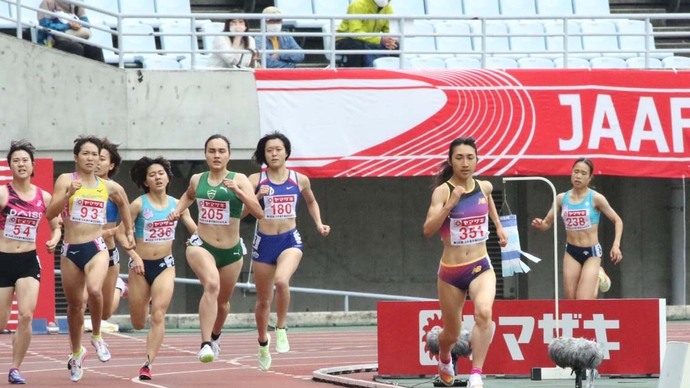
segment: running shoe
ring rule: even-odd
[[[264,371],[269,370],[272,360],[269,348],[270,344],[270,336],[268,336],[267,342],[266,346],[259,346],[258,356],[258,360],[259,368]]]
[[[453,386],[455,381],[455,373],[452,361],[446,364],[439,360],[438,366],[439,368],[439,377],[442,383],[446,386]]]
[[[217,359],[219,358],[221,349],[218,340],[212,340],[211,342],[211,346],[214,354],[214,358]]]
[[[481,375],[477,373],[475,373],[470,375],[468,384],[468,388],[484,388],[483,383]]]
[[[147,362],[145,365],[140,368],[139,375],[139,379],[142,380],[151,380],[152,378],[151,369],[150,371],[150,366]]]
[[[598,277],[599,281],[599,291],[603,293],[607,292],[610,289],[611,285],[611,281],[608,275],[607,275],[602,267],[599,268],[599,273]]]
[[[8,382],[11,384],[24,384],[26,383],[25,379],[21,376],[19,369],[15,368],[11,368],[9,372],[8,377]]]
[[[287,328],[276,328],[275,332],[276,334],[276,353],[286,353],[290,351],[290,347],[287,336]]]
[[[203,363],[213,362],[215,359],[214,351],[210,345],[206,344],[201,349],[198,354],[198,356],[199,360]]]
[[[67,367],[70,372],[70,378],[72,382],[77,382],[82,379],[83,373],[83,363],[86,357],[87,351],[82,345],[80,355],[76,358],[71,355],[70,356]]]
[[[94,347],[97,353],[98,359],[102,362],[106,362],[111,359],[111,355],[107,346],[107,344],[102,337],[97,339],[92,336],[91,339],[91,343]]]
[[[116,281],[116,283],[115,287],[121,291],[121,297],[123,298],[127,298],[128,294],[128,283],[123,280],[122,278],[118,277]]]

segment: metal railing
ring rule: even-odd
[[[370,299],[383,300],[416,301],[434,301],[438,299],[416,297],[397,295],[349,291],[325,289],[298,287],[290,286],[290,292],[343,297],[343,312],[349,312],[349,301],[351,297]],[[175,277],[175,283],[189,285],[194,285],[201,286],[199,279],[179,278]],[[253,291],[257,290],[255,284],[249,282],[237,282],[236,287],[238,289]],[[61,277],[61,271],[55,268],[54,274]],[[130,275],[124,274],[118,275],[124,279],[128,279]]]
[[[517,19],[505,16],[479,17],[460,16],[446,17],[423,15],[412,16],[380,15],[280,15],[285,20],[322,20],[325,27],[322,31],[300,30],[270,34],[276,36],[290,35],[296,38],[319,38],[325,41],[323,49],[305,49],[294,52],[312,55],[323,55],[328,58],[329,67],[336,67],[337,56],[351,54],[383,54],[400,56],[400,63],[404,63],[406,57],[429,55],[479,56],[483,67],[490,56],[513,56],[517,55],[532,56],[540,54],[556,55],[562,57],[566,67],[569,57],[583,55],[614,55],[627,54],[644,57],[647,64],[654,55],[664,54],[668,55],[683,54],[690,56],[690,49],[685,48],[669,49],[654,49],[653,44],[655,38],[690,38],[690,32],[680,31],[666,32],[654,31],[651,25],[656,22],[676,20],[690,20],[690,14],[614,14],[598,17],[578,15],[564,17],[526,16]],[[265,41],[268,35],[266,31],[266,20],[274,19],[276,15],[254,14],[195,13],[189,15],[169,14],[126,14],[116,13],[80,2],[64,0],[69,3],[82,7],[89,10],[113,17],[116,21],[112,29],[107,25],[94,22],[83,24],[87,27],[109,33],[120,43],[125,36],[185,36],[190,38],[190,48],[185,50],[129,50],[117,47],[107,47],[98,43],[51,30],[51,34],[86,43],[111,51],[118,57],[118,66],[125,67],[125,56],[132,53],[141,56],[163,54],[189,55],[193,69],[200,57],[208,54],[225,52],[207,47],[197,48],[196,42],[207,36],[250,36]],[[614,21],[625,20],[644,20],[646,27],[644,33],[628,34],[619,33],[599,34],[595,36],[617,36],[644,37],[644,47],[631,51],[603,52],[599,50],[586,50],[570,51],[567,38],[589,36],[581,33],[573,33],[568,30],[568,22],[581,22],[594,19],[602,19]],[[493,38],[507,38],[516,36],[511,33],[487,35],[487,25],[496,22],[518,21],[561,21],[564,27],[562,34],[543,34],[542,38],[563,37],[563,49],[534,52],[510,50],[500,51],[487,51],[487,40]],[[413,50],[407,47],[406,40],[414,37],[462,37],[471,39],[480,46],[468,51]],[[397,50],[335,50],[335,42],[338,37],[389,36],[398,37],[400,44]],[[122,28],[124,24],[144,20],[186,20],[190,28],[189,32],[164,34],[158,31],[149,34],[125,33]],[[420,21],[433,22],[462,22],[479,24],[479,29],[468,34],[421,33],[409,31],[411,23]],[[388,19],[393,29],[390,33],[336,33],[337,26],[342,19]],[[243,33],[207,32],[196,28],[202,21],[235,19],[259,20],[259,30]],[[22,12],[17,11],[13,19],[0,15],[0,20],[16,22],[16,36],[21,38],[25,28],[34,31],[47,30],[35,21],[22,20]],[[9,4],[36,12],[40,10],[17,0],[0,0],[0,6]],[[267,56],[282,51],[262,49],[262,63],[266,63]],[[43,13],[55,14],[41,9]]]

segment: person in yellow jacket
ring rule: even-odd
[[[366,33],[376,33],[376,35],[366,36],[347,37],[343,36],[336,38],[336,50],[395,50],[398,46],[396,38],[389,36],[380,36],[380,33],[390,33],[390,23],[388,19],[344,19],[339,26],[337,30],[337,34]],[[391,0],[354,0],[350,4],[346,13],[350,15],[359,15],[376,14],[389,15],[393,14],[393,9],[391,5]],[[384,56],[383,54],[345,54],[344,67],[372,67],[374,59]]]

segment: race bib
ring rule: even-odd
[[[106,223],[106,202],[102,201],[82,198],[78,198],[73,201],[72,210],[70,216],[70,221],[101,225]]]
[[[228,201],[218,201],[207,199],[198,199],[199,216],[198,219],[199,223],[222,225],[230,225],[230,206]]]
[[[585,230],[591,228],[591,221],[589,213],[589,209],[572,210],[564,209],[562,212],[562,217],[564,221],[566,231],[567,230]]]
[[[290,195],[273,195],[264,197],[265,208],[264,209],[264,217],[267,219],[281,219],[296,218],[297,199],[297,195],[292,194]]]
[[[36,238],[39,219],[11,215],[6,218],[6,223],[4,231],[4,237],[15,240],[30,242],[35,242]]]
[[[489,236],[488,223],[488,216],[484,215],[484,216],[457,218],[450,218],[450,243],[455,246],[466,245],[487,241]]]
[[[173,241],[175,237],[175,228],[177,223],[176,221],[160,220],[158,221],[145,221],[144,225],[143,238],[144,242],[151,243]]]

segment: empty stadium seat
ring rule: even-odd
[[[474,51],[472,44],[471,32],[470,25],[466,23],[452,21],[454,22],[438,23],[434,24],[434,29],[436,33],[435,42],[436,40],[436,48],[440,55],[443,56],[453,55],[453,53],[460,55],[469,56]],[[463,36],[450,36],[452,35],[465,35]],[[475,57],[479,57],[478,53]]]
[[[157,14],[166,15],[178,15],[183,16],[192,14],[190,0],[155,0],[155,10]],[[195,27],[199,28],[201,25],[212,22],[208,19],[195,19]],[[173,21],[184,21],[190,19],[177,19],[161,18],[161,23]]]
[[[405,0],[403,1],[396,1],[392,2],[393,11],[394,15],[399,16],[413,16],[426,15],[424,0]]]
[[[590,68],[590,63],[587,59],[574,57],[569,57],[566,62],[563,57],[556,57],[553,61],[556,68],[568,68],[572,69],[577,68]],[[567,62],[567,66],[565,65]]]
[[[179,62],[175,59],[162,56],[157,57],[148,57],[143,60],[143,69],[164,70],[177,70],[181,69]]]
[[[328,16],[336,16],[343,15],[347,14],[347,10],[349,5],[349,0],[313,0],[313,10],[315,15]],[[328,22],[327,19],[322,22]]]
[[[656,58],[651,58],[653,57],[647,58],[639,56],[637,57],[633,57],[626,60],[627,66],[628,68],[643,69],[659,69],[663,67],[661,60]]]
[[[224,27],[224,23],[218,22],[213,22],[203,25],[201,28],[201,32],[202,38],[201,38],[203,50],[213,50],[213,42],[216,37],[223,31]],[[211,54],[207,52],[203,54]]]
[[[13,20],[15,19],[12,12],[10,10],[10,6],[8,3],[4,3],[0,2],[0,29],[6,29],[15,28],[16,24]],[[11,20],[5,20],[5,18],[9,19]]]
[[[431,54],[436,51],[436,45],[434,35],[434,27],[428,23],[413,23],[405,25],[405,36],[401,39],[400,48],[404,53],[410,53],[414,56],[422,56]]]
[[[534,0],[499,0],[499,4],[500,14],[503,16],[514,17],[518,18],[522,16],[532,16],[537,14]]]
[[[425,57],[418,57],[409,59],[410,68],[415,69],[445,69],[446,67],[444,59],[439,57],[434,57],[429,56]]]
[[[113,35],[109,32],[100,30],[96,28],[92,28],[90,41],[108,49],[103,49],[103,53],[105,62],[109,64],[119,64],[119,59],[118,54],[114,53]],[[125,55],[124,60],[125,63],[134,63],[134,55]],[[109,28],[105,25],[103,25],[104,28]]]
[[[374,60],[373,65],[374,63],[374,68],[381,69],[397,70],[401,69],[400,59],[396,57],[381,57]],[[409,61],[405,61],[406,66],[403,67],[410,68]]]
[[[181,69],[204,69],[208,68],[207,64],[209,59],[209,55],[195,55],[194,58],[194,66],[192,66],[192,57],[187,57],[183,59],[179,62]]]
[[[647,49],[649,51],[649,55],[656,58],[662,58],[672,56],[672,53],[660,52],[656,51],[656,48],[653,33],[653,27],[651,23],[646,22],[639,20],[631,20],[628,19],[615,21],[616,27],[619,34],[618,37],[620,51],[629,52],[629,56],[638,55],[645,55]],[[650,34],[647,39],[648,48],[645,44],[645,36],[648,32]]]
[[[520,68],[540,69],[555,68],[555,64],[551,59],[540,57],[524,57],[517,60],[518,66]]]
[[[134,61],[141,63],[146,58],[159,55],[154,52],[157,50],[155,40],[153,27],[151,25],[131,21],[122,25],[121,34],[121,39],[118,44],[119,48],[125,51],[130,55],[134,55]]]
[[[633,54],[620,52],[618,44],[618,33],[614,23],[606,20],[589,20],[581,22],[580,26],[582,34],[582,46],[584,51],[588,51],[595,52],[586,54],[591,58],[601,55],[628,58],[636,55]]]
[[[500,16],[500,10],[499,5],[497,0],[463,0],[463,6],[464,14],[468,16],[474,17],[495,16]]]
[[[536,0],[536,6],[537,14],[541,16],[547,16],[552,17],[573,15],[573,9],[572,0]]]
[[[590,68],[627,68],[628,66],[625,60],[621,58],[613,57],[598,57],[590,59]]]
[[[475,58],[467,57],[453,57],[445,59],[446,69],[481,69],[482,67],[480,60]]]
[[[499,69],[506,69],[519,68],[516,60],[511,58],[501,57],[486,57],[486,68]]]
[[[573,0],[573,10],[575,15],[584,16],[597,16],[597,17],[610,15],[609,0]]]
[[[521,57],[531,55],[535,55],[544,54],[546,51],[546,46],[544,34],[544,29],[541,23],[530,21],[526,21],[522,22],[518,22],[510,23],[507,25],[510,36],[509,39],[510,48],[512,52],[516,52],[516,56]]]
[[[662,64],[663,68],[670,69],[690,69],[690,58],[688,57],[677,56],[673,56],[662,59]]]
[[[482,44],[484,44],[486,53],[490,55],[502,55],[510,53],[510,49],[507,26],[504,23],[495,21],[489,21],[485,23],[483,28],[481,22],[472,20],[470,25],[473,36],[473,46],[475,51],[480,52],[482,51]],[[485,32],[484,39],[481,36]],[[482,30],[484,28],[484,32]]]
[[[148,14],[155,15],[156,11],[154,0],[119,0],[121,14],[125,15],[144,14]],[[138,16],[123,19],[123,22],[129,23],[133,21],[136,21],[150,25],[157,29],[160,24],[160,19],[154,17],[148,18]]]
[[[165,56],[180,60],[191,55],[192,51],[198,50],[198,43],[196,37],[186,36],[179,34],[191,34],[192,31],[191,24],[188,20],[186,21],[170,21],[161,23],[159,28],[161,34],[160,39],[161,49],[165,51],[172,51],[169,53],[163,53]]]
[[[87,10],[87,14],[91,23],[103,23],[107,25],[112,28],[117,26],[117,17],[113,15],[108,14],[92,9]],[[89,0],[89,7],[94,7],[110,13],[117,14],[119,13],[119,0]]]
[[[546,44],[547,54],[541,54],[540,56],[555,58],[564,56],[562,52],[566,49],[565,43],[567,34],[567,50],[570,56],[580,56],[579,52],[583,51],[582,44],[582,40],[580,36],[581,31],[579,23],[572,21],[568,21],[566,30],[566,25],[560,20],[545,22],[543,25],[546,36]],[[587,57],[595,55],[595,54],[587,56]]]
[[[312,0],[275,0],[275,6],[278,7],[283,15],[302,16],[314,15]],[[283,25],[289,29],[291,28],[306,29],[316,29],[321,28],[323,22],[315,19],[295,19],[283,18]]]
[[[426,0],[426,14],[432,16],[463,16],[462,0]]]

